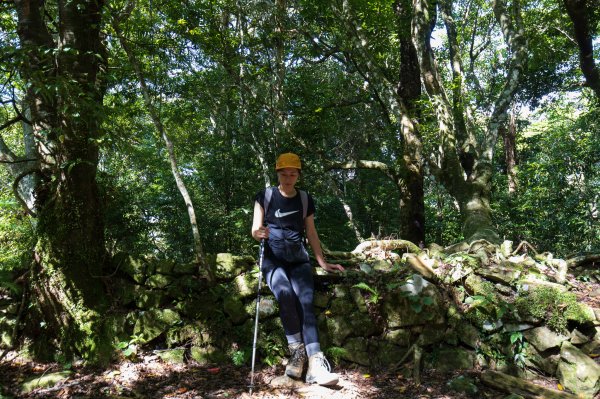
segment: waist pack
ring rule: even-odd
[[[280,260],[290,263],[303,263],[309,261],[309,255],[302,241],[283,239],[272,239],[268,241],[269,246],[274,257]]]

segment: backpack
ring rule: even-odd
[[[308,204],[308,195],[306,191],[297,189],[297,190],[300,195],[302,205],[303,213],[303,221],[307,218]],[[263,206],[265,216],[273,194],[273,192],[277,187],[270,187],[265,190],[264,202]]]

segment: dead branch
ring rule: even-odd
[[[567,264],[567,267],[570,268],[576,267],[587,263],[600,262],[600,254],[588,254],[586,255],[578,256],[570,258],[566,260]]]
[[[530,397],[552,399],[577,399],[577,396],[569,393],[543,387],[517,377],[511,376],[497,371],[487,370],[481,373],[480,378],[483,383],[494,388],[510,393],[516,393]]]

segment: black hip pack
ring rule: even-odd
[[[291,263],[304,263],[309,261],[309,256],[302,240],[276,239],[269,239],[268,244],[274,257],[279,260]]]

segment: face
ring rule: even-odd
[[[293,187],[296,183],[299,177],[300,173],[298,169],[294,168],[285,168],[281,169],[277,172],[280,185],[289,187]]]

